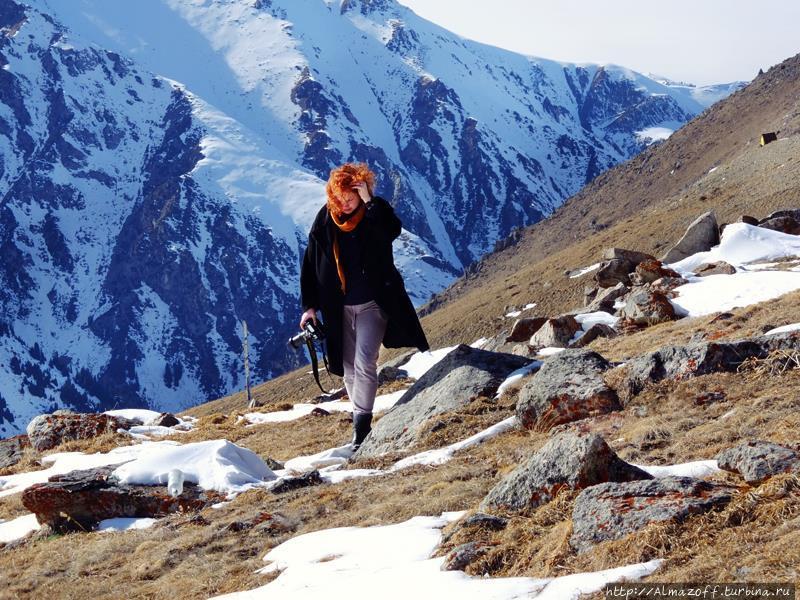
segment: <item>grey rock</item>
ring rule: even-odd
[[[679,240],[677,244],[666,253],[661,260],[665,263],[674,263],[696,253],[708,250],[719,243],[719,232],[716,217],[712,210],[701,215],[690,224],[683,237]]]
[[[620,316],[640,325],[650,325],[671,320],[675,320],[677,316],[673,307],[664,293],[640,288],[635,290],[628,295],[625,306],[620,311]]]
[[[523,426],[529,429],[548,430],[556,425],[588,417],[600,413],[607,413],[621,408],[616,392],[608,387],[601,375],[611,367],[604,358],[595,352],[570,348],[547,360],[537,373],[520,390],[516,410],[516,414]]]
[[[651,283],[649,287],[651,291],[658,291],[666,295],[671,291],[680,286],[685,285],[689,281],[682,277],[663,277]]]
[[[719,274],[732,274],[736,273],[736,268],[725,261],[717,261],[719,262],[708,263],[704,263],[694,270],[695,275],[703,277],[704,276]]]
[[[602,323],[596,323],[589,328],[583,335],[570,345],[570,348],[583,348],[598,338],[602,337],[607,338],[615,338],[618,334],[617,330],[610,326]]]
[[[508,519],[493,515],[484,513],[476,513],[467,518],[461,523],[461,527],[478,527],[493,531],[500,531],[505,529],[508,524]]]
[[[757,484],[776,474],[787,472],[800,467],[800,458],[797,453],[786,447],[765,441],[750,441],[720,452],[716,458],[720,468],[741,474],[748,484]]]
[[[580,325],[572,315],[563,315],[561,316],[547,320],[530,339],[529,344],[537,348],[546,347],[567,347],[576,333],[581,329]]]
[[[278,461],[269,457],[265,459],[265,463],[271,470],[275,471],[284,470],[284,465]]]
[[[620,483],[605,483],[585,489],[577,497],[573,510],[573,533],[570,539],[571,546],[580,553],[587,551],[594,545],[606,541],[619,539],[645,527],[650,523],[666,521],[682,521],[690,515],[699,514],[725,505],[730,501],[736,489],[730,486],[718,485],[687,477],[667,477],[655,479]]]
[[[4,469],[18,463],[22,458],[25,448],[29,447],[30,443],[27,435],[19,435],[6,439],[0,440],[0,469]]]
[[[629,361],[625,367],[627,373],[618,391],[624,403],[644,389],[646,385],[666,379],[679,380],[717,372],[735,372],[742,363],[750,357],[764,358],[775,350],[800,350],[800,331],[784,333],[728,342],[706,342],[694,343],[681,346],[667,346]]]
[[[609,481],[621,482],[652,478],[649,474],[619,458],[600,436],[592,433],[580,434],[565,432],[553,437],[525,463],[521,465],[493,488],[481,503],[480,508],[513,511],[533,509],[550,501],[563,489],[578,490]]]
[[[508,342],[520,342],[527,341],[549,320],[545,317],[530,317],[515,320],[510,333],[505,341]]]
[[[632,265],[632,270],[635,269],[635,266],[642,262],[655,259],[655,257],[646,253],[614,247],[612,248],[608,248],[603,251],[602,258],[604,260],[624,260]]]
[[[372,431],[355,456],[359,458],[377,456],[387,452],[404,450],[416,443],[425,423],[432,417],[461,408],[480,395],[491,397],[509,373],[530,363],[530,359],[504,353],[496,353],[463,345],[459,345],[426,373],[408,389],[392,409],[373,425]]]
[[[594,276],[595,280],[601,288],[613,287],[619,283],[629,286],[631,283],[629,275],[635,271],[637,265],[645,261],[654,260],[654,257],[645,253],[618,248],[609,248],[604,251],[601,264]]]

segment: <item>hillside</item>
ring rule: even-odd
[[[488,256],[443,294],[424,322],[434,353],[413,355],[379,390],[383,410],[366,445],[349,461],[340,451],[351,430],[346,400],[312,404],[317,393],[306,368],[255,387],[259,408],[249,412],[242,392],[186,410],[172,426],[124,426],[88,439],[64,441],[43,452],[24,448],[21,461],[0,470],[0,534],[9,542],[0,548],[1,597],[116,597],[199,598],[242,593],[232,598],[310,598],[350,594],[359,583],[390,597],[440,600],[455,591],[459,598],[513,597],[604,598],[603,584],[626,579],[648,582],[800,583],[800,322],[800,235],[738,220],[742,214],[762,219],[776,209],[793,209],[800,221],[800,56],[777,66],[637,158],[600,176],[547,220],[524,230],[518,243]],[[101,465],[135,472],[143,455],[150,473],[143,480],[164,506],[170,504],[163,475],[182,448],[198,454],[180,465],[200,481],[221,463],[232,475],[226,485],[188,485],[184,498],[198,502],[199,508],[169,511],[155,520],[129,519],[127,531],[103,532],[55,514],[60,529],[31,522],[32,489],[107,490],[114,478],[106,471],[44,484],[43,467],[62,472]],[[598,263],[606,247],[664,254],[698,215],[712,209],[727,227],[718,242],[666,267],[642,259],[624,275],[630,285],[618,307],[587,311],[569,343],[578,343],[592,322],[613,324],[615,330],[581,348],[563,349],[533,342],[527,334],[511,346],[504,341],[516,317],[558,317],[583,305],[583,291],[598,270],[574,277],[574,271]],[[209,457],[192,445],[224,440],[237,444],[236,453]],[[703,277],[696,274],[708,256],[725,261],[734,271]],[[635,313],[636,297],[646,292],[667,315]],[[106,504],[88,493],[69,516]],[[242,457],[274,470],[250,479]],[[780,129],[780,139],[762,148],[756,142],[761,132]],[[388,435],[400,415],[408,419],[401,438]],[[233,491],[235,498],[203,500],[201,494]],[[414,416],[415,397],[430,403]],[[494,371],[483,373],[488,354]]]
[[[324,183],[331,168],[349,160],[367,161],[378,174],[378,192],[394,205],[405,226],[394,252],[417,305],[445,287],[516,226],[537,222],[597,174],[646,148],[650,129],[674,130],[738,83],[720,87],[707,98],[702,90],[664,84],[619,66],[564,63],[521,55],[465,40],[421,18],[393,0],[269,0],[158,0],[142,3],[104,1],[0,0],[0,362],[10,365],[0,382],[0,433],[17,434],[36,413],[56,407],[98,411],[123,404],[177,411],[242,387],[240,361],[242,321],[248,324],[252,373],[262,382],[301,363],[281,342],[294,332],[300,261],[311,221],[324,200]]]

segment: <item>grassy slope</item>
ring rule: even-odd
[[[458,282],[443,295],[444,305],[422,321],[434,347],[496,334],[508,321],[500,317],[508,306],[536,301],[541,314],[553,314],[578,305],[587,278],[567,279],[563,271],[596,263],[603,248],[612,245],[659,253],[680,236],[688,221],[712,207],[723,222],[745,213],[760,217],[774,209],[800,205],[798,136],[759,149],[756,142],[761,131],[780,129],[787,136],[800,130],[800,61],[796,58],[760,77],[751,87],[714,108],[656,148],[598,178],[547,222],[528,229],[518,246],[485,258],[470,278]],[[297,534],[329,527],[397,522],[418,514],[475,509],[483,495],[504,475],[544,443],[546,434],[517,430],[458,454],[454,460],[437,468],[418,467],[390,475],[295,491],[281,496],[258,492],[244,494],[222,509],[201,511],[202,520],[175,514],[149,530],[116,534],[77,534],[36,540],[0,551],[0,597],[119,597],[192,598],[255,587],[268,579],[253,574],[266,550]],[[552,576],[660,557],[667,563],[652,579],[659,581],[797,581],[800,561],[800,480],[788,475],[749,489],[739,479],[725,474],[718,478],[742,486],[742,494],[726,510],[676,524],[651,526],[633,536],[578,556],[567,547],[573,495],[567,494],[532,513],[515,516],[505,533],[477,532],[497,545],[472,571],[500,575]],[[712,458],[716,452],[741,440],[758,438],[796,445],[800,416],[800,370],[771,376],[761,373],[713,375],[677,383],[665,382],[640,394],[621,412],[590,421],[623,458],[643,464],[665,464]],[[189,410],[201,419],[197,430],[180,441],[226,437],[265,456],[283,459],[337,445],[347,439],[349,424],[339,415],[306,418],[290,423],[247,428],[235,419],[246,403],[241,393]],[[800,291],[777,300],[737,310],[726,320],[709,317],[663,324],[627,336],[594,342],[593,347],[609,358],[618,360],[703,335],[712,339],[730,339],[759,333],[770,327],[796,321]],[[461,412],[438,418],[447,427],[429,431],[415,451],[437,446],[465,437],[513,413],[514,390],[498,402],[478,399]],[[304,371],[297,371],[257,387],[254,394],[271,410],[315,396],[315,384]],[[17,497],[0,499],[0,516],[8,518],[25,512]],[[383,466],[388,459],[353,466]]]

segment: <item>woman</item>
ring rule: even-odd
[[[344,378],[346,390],[353,405],[353,451],[357,450],[371,430],[372,413],[377,385],[377,361],[381,341],[387,348],[416,347],[423,351],[430,348],[405,288],[403,281],[393,262],[392,242],[401,233],[401,223],[390,204],[381,198],[373,195],[374,175],[367,165],[348,163],[331,171],[326,188],[327,202],[320,210],[312,226],[301,270],[301,302],[305,311],[301,317],[300,328],[309,319],[317,320],[317,311],[321,311],[326,329],[329,371]]]

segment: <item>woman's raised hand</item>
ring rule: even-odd
[[[353,191],[357,192],[360,198],[366,203],[370,202],[372,200],[372,196],[369,190],[367,183],[363,181],[357,183],[352,187]]]
[[[301,318],[300,323],[300,329],[303,329],[306,321],[310,319],[312,320],[316,326],[317,322],[316,310],[314,308],[310,308],[304,312]]]

